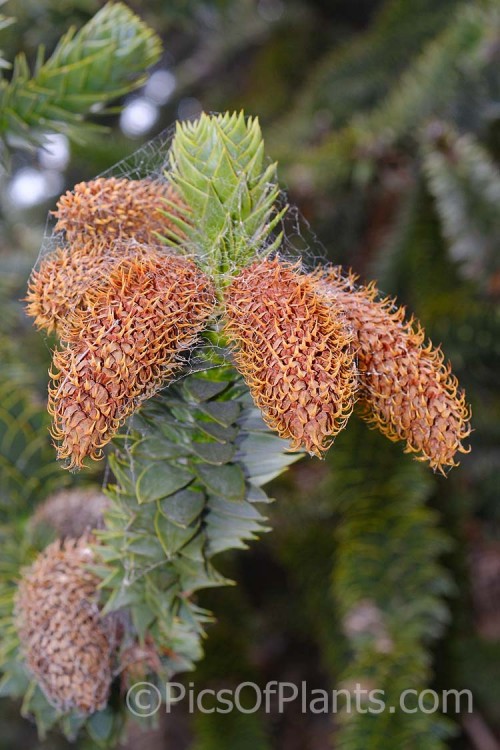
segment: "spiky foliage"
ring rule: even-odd
[[[356,711],[339,714],[340,729],[335,741],[342,750],[357,750],[361,747],[399,748],[407,744],[411,748],[442,750],[445,740],[453,730],[450,722],[438,713],[403,713],[399,704],[400,694],[407,689],[422,690],[430,678],[428,647],[442,632],[450,616],[441,598],[453,590],[449,576],[440,564],[440,558],[450,545],[448,537],[437,527],[437,514],[425,505],[433,486],[430,476],[416,462],[399,462],[396,450],[382,451],[380,437],[375,432],[367,437],[361,428],[352,430],[337,442],[338,450],[332,454],[332,469],[321,494],[338,515],[334,530],[336,546],[332,583],[337,609],[349,647],[339,679],[342,687],[354,689],[356,683],[366,690],[383,689],[387,707],[383,714]],[[413,708],[409,697],[406,706]]]
[[[179,202],[176,192],[167,182],[151,179],[136,180],[125,178],[108,177],[79,183],[70,191],[61,196],[53,213],[57,220],[54,231],[64,231],[66,237],[69,242],[80,241],[83,237],[96,240],[105,239],[108,243],[127,239],[150,245],[159,244],[161,235],[170,229],[170,235],[175,234],[173,226],[168,221],[164,213],[165,203],[169,205],[175,217],[175,207]]]
[[[433,676],[433,662],[429,648],[442,636],[451,617],[445,599],[455,591],[443,555],[451,547],[448,530],[441,528],[439,514],[427,506],[437,480],[424,466],[401,456],[398,446],[387,442],[376,430],[367,432],[364,424],[353,415],[348,429],[340,434],[319,472],[304,462],[295,469],[295,481],[278,488],[278,502],[270,508],[274,535],[268,541],[266,563],[273,566],[275,550],[286,567],[287,595],[284,602],[271,594],[271,608],[285,607],[279,619],[290,617],[295,638],[312,634],[320,650],[319,667],[327,672],[325,681],[314,686],[339,690],[337,712],[332,716],[333,746],[348,750],[359,750],[366,747],[396,750],[401,747],[443,749],[454,730],[449,718],[436,713],[404,713],[399,706],[400,693],[405,689],[424,690]],[[374,698],[384,698],[386,709],[378,713]],[[360,690],[384,690],[380,693],[359,695]],[[413,709],[412,696],[408,695],[407,706]],[[286,638],[287,626],[278,630]],[[274,676],[280,667],[273,662]],[[314,486],[314,503],[310,487]]]
[[[403,75],[382,105],[371,113],[366,123],[367,130],[374,134],[378,133],[390,122],[394,136],[399,140],[415,130],[416,124],[425,122],[429,116],[448,112],[450,105],[464,81],[464,74],[453,65],[459,54],[463,59],[472,61],[484,40],[484,36],[488,23],[496,26],[499,19],[496,4],[487,2],[482,6],[459,6],[452,21],[438,37],[430,42],[410,69]]]
[[[54,455],[47,432],[49,426],[45,406],[31,388],[21,385],[18,380],[3,377],[0,388],[0,479],[2,490],[1,514],[4,518],[11,515],[14,508],[20,513],[30,507],[43,491],[49,492],[67,483],[54,459]]]
[[[109,462],[117,483],[110,487],[111,506],[105,515],[106,529],[98,533],[100,556],[106,564],[102,569],[103,586],[107,599],[105,612],[127,608],[140,644],[147,638],[161,658],[160,688],[165,677],[192,667],[202,654],[201,645],[209,613],[197,604],[193,594],[201,589],[228,583],[213,567],[212,557],[225,550],[243,548],[265,529],[265,520],[255,504],[270,502],[261,486],[281,473],[302,455],[288,452],[286,443],[270,433],[252,402],[244,383],[231,367],[221,365],[190,375],[147,402],[128,424],[128,432],[115,440],[117,447]]]
[[[94,558],[87,537],[78,539],[69,539],[62,543],[56,541],[43,552],[21,578],[16,599],[16,617],[21,649],[25,657],[28,670],[32,673],[50,703],[62,712],[75,711],[79,714],[92,714],[106,704],[111,681],[111,631],[101,620],[97,602],[97,577],[86,569]]]
[[[99,487],[75,487],[70,489],[61,490],[50,496],[38,506],[30,521],[30,528],[33,533],[38,534],[46,528],[62,538],[68,537],[77,538],[88,532],[103,526],[103,515],[108,503],[107,498]]]
[[[275,180],[276,164],[264,165],[264,145],[258,120],[246,117],[242,113],[213,116],[202,114],[196,121],[178,123],[171,150],[169,178],[186,205],[186,210],[180,210],[174,205],[174,212],[167,212],[167,216],[176,228],[185,233],[189,248],[199,256],[200,261],[212,275],[223,275],[247,263],[260,253],[268,254],[281,243],[281,233],[274,238],[273,233],[283,214],[276,206],[279,190]]]
[[[144,399],[149,398],[180,366],[180,353],[192,346],[213,309],[213,295],[210,283],[189,259],[152,252],[146,256],[124,259],[112,271],[107,282],[99,284],[87,293],[85,307],[75,310],[66,320],[61,335],[69,344],[55,352],[48,408],[54,420],[52,435],[60,443],[58,454],[60,458],[68,458],[68,467],[80,467],[86,456],[96,459],[102,457],[102,449],[111,439],[119,427]]]
[[[51,131],[64,132],[74,139],[80,138],[92,126],[83,124],[83,118],[97,102],[105,103],[126,93],[142,83],[144,70],[159,59],[161,48],[160,39],[122,3],[108,3],[81,30],[70,29],[61,40],[51,56],[44,61],[44,50],[40,47],[33,76],[31,76],[25,56],[21,54],[15,60],[11,81],[0,81],[0,137],[11,142],[29,144],[43,142],[43,132]]]
[[[303,447],[309,452],[320,456],[331,444],[335,436],[345,425],[353,407],[356,376],[351,334],[344,324],[341,310],[324,302],[318,294],[315,278],[301,275],[299,269],[276,260],[259,261],[245,269],[228,288],[225,299],[227,317],[226,334],[235,347],[234,357],[238,369],[245,378],[255,402],[261,410],[267,424],[283,438],[292,440],[292,448]]]
[[[476,97],[478,74],[482,76],[483,90],[492,96],[496,96],[494,71],[495,61],[493,50],[488,41],[493,29],[498,29],[499,20],[497,3],[488,0],[484,3],[470,4],[460,3],[441,33],[434,35],[442,20],[435,27],[432,22],[425,35],[429,41],[384,96],[374,99],[361,115],[351,118],[343,127],[330,129],[319,141],[306,149],[301,158],[304,164],[313,169],[316,184],[325,185],[340,184],[351,178],[360,183],[373,175],[377,160],[395,146],[405,145],[417,135],[420,127],[433,117],[446,118],[462,103],[463,97]],[[372,74],[371,62],[368,56],[363,66],[363,79]],[[415,24],[420,23],[419,10],[412,7]],[[404,31],[400,30],[401,37],[410,28],[411,20],[407,17]],[[281,138],[284,143],[283,156],[288,159],[296,151],[286,153],[286,142]],[[456,61],[459,57],[463,64],[457,68]]]
[[[499,271],[496,252],[500,239],[500,223],[498,213],[500,198],[500,169],[492,161],[488,152],[472,134],[460,135],[444,123],[434,122],[425,132],[423,139],[424,168],[430,190],[434,198],[452,259],[459,264],[462,272],[468,278],[478,279],[488,289],[489,279]]]
[[[285,152],[300,140],[312,143],[326,128],[333,129],[352,124],[352,115],[367,111],[378,101],[383,98],[427,42],[441,32],[460,0],[444,0],[437,5],[433,0],[417,0],[410,5],[400,0],[390,0],[377,7],[376,16],[365,33],[348,39],[339,46],[327,50],[314,66],[305,83],[299,90],[291,108],[271,130],[267,141],[273,152]],[[314,117],[319,111],[323,117]]]

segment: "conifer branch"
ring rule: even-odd
[[[201,641],[209,614],[195,605],[192,595],[200,589],[229,583],[213,568],[212,557],[225,550],[243,548],[260,533],[266,530],[265,519],[257,508],[257,504],[270,501],[260,487],[302,456],[286,452],[286,443],[270,434],[251,400],[241,379],[229,367],[221,366],[185,378],[162,395],[148,402],[132,421],[129,432],[117,440],[117,450],[110,460],[117,483],[110,488],[111,507],[106,516],[106,530],[100,533],[99,553],[106,564],[106,578],[102,585],[107,598],[106,611],[129,607],[138,638],[144,638],[147,632],[153,637],[158,653],[163,654],[162,667],[167,676],[189,669],[201,656]]]
[[[434,39],[429,42],[414,62],[395,83],[385,98],[338,130],[333,132],[319,145],[305,150],[304,162],[314,168],[318,182],[341,182],[352,175],[354,162],[358,173],[365,174],[371,171],[370,165],[381,150],[414,141],[419,127],[433,117],[446,118],[451,114],[459,93],[475,85],[479,76],[490,70],[494,62],[487,50],[486,40],[490,37],[491,29],[499,26],[498,9],[493,1],[480,4],[460,6],[450,24]],[[455,63],[460,59],[460,67]]]
[[[158,60],[161,49],[161,42],[154,32],[149,28],[122,3],[108,3],[81,30],[70,29],[60,41],[51,56],[45,60],[43,48],[39,49],[34,71],[31,76],[26,58],[22,53],[15,59],[11,80],[0,80],[0,136],[6,144],[29,146],[43,143],[43,134],[52,131],[64,133],[73,139],[81,141],[87,131],[100,129],[98,125],[83,122],[84,117],[100,106],[127,93],[140,85],[144,79],[144,70]]]
[[[445,0],[438,5],[432,0],[418,0],[410,4],[396,0],[390,0],[382,4],[367,32],[347,41],[326,54],[313,69],[305,84],[299,91],[296,102],[289,113],[272,128],[266,140],[273,153],[296,159],[293,146],[314,141],[314,115],[319,110],[322,114],[317,130],[322,130],[326,123],[333,129],[343,128],[351,121],[353,113],[370,112],[390,91],[399,78],[412,64],[414,58],[428,42],[438,35],[450,20],[450,15],[458,4],[458,0]]]
[[[485,282],[498,267],[496,259],[498,245],[500,241],[500,222],[498,208],[500,201],[500,171],[484,147],[471,135],[460,135],[451,128],[441,123],[434,123],[425,131],[423,147],[425,173],[442,225],[442,231],[449,244],[451,258],[461,266],[464,273],[469,277],[479,278]]]
[[[416,747],[442,750],[444,738],[454,733],[453,724],[441,715],[421,712],[406,713],[400,709],[399,698],[405,689],[423,690],[431,678],[428,651],[433,641],[441,635],[450,617],[443,598],[453,592],[453,586],[447,573],[440,564],[440,557],[450,549],[450,541],[437,524],[437,516],[426,504],[432,485],[415,463],[400,465],[388,451],[382,455],[378,449],[376,436],[371,432],[368,440],[352,429],[349,441],[335,452],[329,488],[333,506],[340,516],[335,533],[336,549],[333,576],[333,593],[349,647],[349,657],[339,678],[340,684],[370,690],[374,686],[384,692],[383,700],[395,710],[385,709],[383,722],[375,714],[354,711],[340,714],[338,745],[343,750],[382,746],[388,750],[400,748],[409,736]],[[360,437],[363,441],[363,454],[355,448]],[[343,478],[337,483],[336,477],[350,477],[349,486]]]

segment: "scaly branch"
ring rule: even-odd
[[[102,105],[127,93],[140,85],[144,79],[144,70],[158,60],[161,50],[161,41],[140,19],[121,3],[108,3],[81,30],[70,29],[48,59],[44,61],[44,50],[40,47],[33,75],[31,76],[26,58],[22,53],[15,59],[11,81],[0,80],[0,136],[6,143],[26,146],[43,143],[43,134],[52,131],[65,133],[74,140],[81,140],[89,129],[96,129],[96,125],[84,124],[83,119],[97,105]]]

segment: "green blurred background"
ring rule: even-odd
[[[113,129],[78,145],[56,135],[47,150],[13,151],[9,171],[1,176],[0,310],[0,466],[2,473],[0,508],[4,518],[15,503],[21,521],[54,487],[87,479],[68,476],[56,466],[46,430],[44,399],[51,344],[33,331],[19,301],[40,246],[46,216],[62,191],[109,168],[175,121],[196,116],[200,111],[243,110],[260,118],[269,155],[278,160],[281,182],[311,227],[312,251],[349,267],[407,305],[449,357],[473,407],[472,451],[447,478],[436,476],[354,418],[325,461],[303,460],[274,486],[270,520],[273,531],[249,549],[220,560],[224,573],[238,581],[238,587],[203,593],[202,603],[217,613],[218,622],[209,628],[205,659],[191,676],[198,688],[232,686],[243,680],[308,682],[309,688],[334,688],[353,681],[386,689],[390,695],[415,685],[473,690],[475,712],[443,719],[433,715],[342,718],[301,713],[293,703],[283,715],[187,715],[182,708],[161,722],[157,731],[130,739],[132,748],[322,750],[330,747],[357,750],[448,747],[493,750],[500,747],[500,468],[498,379],[500,360],[500,3],[447,0],[296,0],[146,1],[128,3],[163,39],[164,54],[144,87],[124,100],[121,113],[101,119]],[[40,42],[50,51],[69,25],[85,23],[102,5],[91,0],[15,0],[1,9],[18,21],[1,32],[1,47],[8,60],[23,49],[32,63]],[[67,744],[55,736],[41,742],[13,702],[0,703],[0,747],[59,748]]]

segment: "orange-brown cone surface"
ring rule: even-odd
[[[449,366],[444,364],[442,352],[425,341],[424,331],[411,320],[406,322],[404,308],[395,308],[389,299],[379,300],[376,286],[356,287],[354,276],[344,277],[339,268],[328,269],[324,279],[324,292],[334,303],[342,308],[358,339],[358,365],[364,417],[392,441],[401,440],[406,441],[406,451],[418,454],[419,460],[428,461],[432,468],[441,470],[456,465],[455,456],[458,452],[467,452],[461,443],[470,433],[470,411]]]
[[[314,278],[301,275],[296,267],[284,264],[277,260],[264,260],[249,266],[233,281],[226,294],[227,334],[234,347],[235,364],[248,384],[255,403],[261,410],[266,423],[282,437],[291,440],[293,449],[304,447],[308,451],[319,456],[328,448],[333,438],[344,426],[352,410],[356,376],[351,345],[352,338],[337,310],[318,296]]]
[[[166,183],[151,179],[133,180],[111,177],[113,178],[98,178],[94,180],[77,184],[72,191],[66,192],[59,200],[54,214],[57,219],[55,231],[64,230],[66,237],[70,242],[76,238],[102,238],[111,241],[118,239],[132,239],[145,244],[159,244],[158,232],[161,236],[165,229],[178,233],[162,213],[166,207],[165,201],[180,205],[180,200],[171,186]]]
[[[54,419],[52,434],[59,443],[58,458],[68,458],[68,468],[80,467],[86,455],[96,459],[102,456],[102,447],[108,443],[124,420],[146,399],[159,389],[180,365],[178,354],[193,345],[214,307],[213,291],[209,281],[189,259],[154,252],[142,258],[126,259],[114,268],[107,283],[88,292],[85,307],[78,309],[68,317],[61,338],[71,343],[54,353],[54,368],[49,393],[49,411]]]
[[[110,244],[106,239],[76,239],[70,247],[59,247],[44,258],[38,269],[33,271],[29,282],[26,308],[27,314],[34,318],[35,325],[49,333],[55,331],[59,334],[69,313],[83,303],[86,291],[108,275],[114,265],[126,257],[145,255],[151,250],[148,246],[121,241],[116,241]]]
[[[112,644],[111,632],[100,617],[97,601],[98,578],[85,568],[94,561],[88,539],[84,537],[78,540],[69,539],[63,544],[58,541],[48,546],[21,578],[16,597],[16,623],[22,651],[28,667],[51,704],[63,712],[73,710],[82,714],[90,714],[103,708],[106,704],[112,678],[111,659]]]

